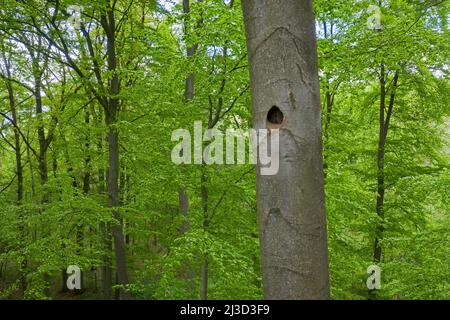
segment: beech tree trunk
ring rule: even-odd
[[[261,164],[257,165],[257,203],[260,231],[260,237],[264,294],[266,299],[330,299],[329,286],[327,240],[322,146],[320,90],[318,77],[314,14],[311,0],[287,0],[283,1],[261,0],[242,0],[245,21],[250,70],[254,125],[255,129],[279,129],[279,133],[273,130],[270,134],[279,134],[279,169],[276,175],[260,175]]]
[[[114,247],[116,262],[116,272],[118,284],[123,286],[128,284],[125,241],[123,231],[122,220],[119,211],[119,186],[118,182],[119,174],[119,133],[116,127],[120,103],[119,97],[120,91],[120,80],[117,71],[116,36],[116,27],[114,11],[109,1],[106,1],[106,14],[101,16],[102,25],[106,34],[108,69],[112,75],[109,81],[109,96],[107,102],[105,113],[105,122],[109,129],[108,133],[109,161],[108,175],[107,180],[109,200],[108,205],[112,210],[116,223],[112,226],[113,231]],[[121,300],[130,298],[122,288],[119,292],[119,299]]]
[[[389,102],[386,111],[386,100],[388,93],[386,86],[387,82],[387,77],[384,64],[382,64],[380,70],[380,94],[379,117],[379,139],[377,153],[377,188],[376,211],[380,221],[376,228],[376,234],[374,244],[374,254],[373,259],[375,263],[380,263],[382,258],[382,249],[381,242],[383,238],[385,213],[384,207],[385,197],[385,150],[389,128],[394,106],[395,100],[396,89],[398,85],[399,71],[397,70],[394,75],[392,81],[392,85],[389,97]]]
[[[206,169],[204,164],[202,168],[201,185],[202,211],[203,213],[203,228],[207,233],[209,227],[208,204],[208,195],[207,182],[208,178],[205,172]],[[201,258],[202,262],[201,264],[200,281],[200,300],[208,300],[208,270],[209,272],[208,255],[206,251],[205,253],[201,254]]]

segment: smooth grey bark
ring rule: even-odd
[[[279,155],[280,167],[278,173],[272,176],[261,176],[258,163],[257,182],[257,202],[260,237],[264,294],[266,299],[330,299],[327,242],[322,146],[320,91],[317,64],[317,52],[315,34],[315,24],[312,1],[287,0],[283,1],[261,0],[242,0],[249,56],[253,118],[255,129],[279,129],[280,144]]]

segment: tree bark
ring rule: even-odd
[[[382,256],[382,247],[380,243],[383,237],[384,229],[384,223],[385,213],[384,209],[385,193],[385,150],[387,135],[395,101],[395,93],[398,83],[399,71],[396,71],[392,81],[392,86],[389,101],[388,109],[386,111],[386,98],[387,94],[386,83],[386,78],[387,80],[384,63],[382,64],[380,70],[380,95],[379,118],[379,140],[377,152],[377,189],[376,212],[380,220],[376,228],[376,234],[374,244],[374,254],[373,259],[375,263],[380,263]]]
[[[314,14],[311,0],[300,1],[296,0],[277,1],[265,0],[242,0],[249,56],[253,118],[255,129],[278,128],[279,133],[279,172],[272,176],[260,174],[261,163],[257,167],[257,203],[259,222],[264,294],[266,299],[330,299],[329,285],[327,240],[322,147],[322,135],[320,93],[317,64],[317,55]],[[269,113],[270,110],[277,110],[279,121],[275,121]]]
[[[10,68],[10,62],[3,52],[3,62],[7,76],[6,83],[12,120],[14,128],[14,146],[16,166],[17,182],[17,198],[16,202],[18,207],[20,223],[19,229],[20,233],[21,241],[24,242],[26,238],[25,219],[22,208],[24,192],[24,179],[23,175],[22,154],[18,122],[16,102],[14,88],[11,80],[12,76]],[[26,277],[27,259],[24,255],[20,264],[20,287],[24,297],[27,286]],[[22,245],[26,245],[23,242]]]
[[[201,180],[201,196],[202,200],[203,222],[203,228],[205,232],[208,232],[209,225],[208,206],[208,198],[207,179],[208,181],[207,175],[205,171],[206,169],[204,164],[201,170],[203,170]],[[208,300],[208,267],[209,269],[208,260],[208,253],[204,252],[201,256],[201,261],[202,261],[201,265],[200,282],[200,300]]]
[[[35,110],[38,126],[37,124],[37,129],[39,149],[37,154],[38,166],[38,170],[40,179],[41,191],[41,196],[40,200],[41,204],[47,204],[49,196],[47,192],[43,190],[48,181],[47,151],[50,141],[47,141],[43,119],[42,89],[43,85],[42,80],[44,71],[48,62],[47,57],[42,57],[41,51],[34,51],[33,44],[25,42],[24,44],[30,54],[34,84],[33,92],[35,100]],[[50,275],[46,273],[42,277],[47,284],[44,288],[44,293],[46,296],[50,296]],[[42,233],[45,238],[48,231],[44,229],[46,225],[42,225]],[[44,66],[40,67],[40,60],[44,58]],[[38,45],[40,47],[42,39],[39,36]],[[42,214],[42,208],[38,211]]]
[[[43,120],[42,92],[42,71],[39,65],[39,57],[34,56],[32,49],[30,49],[30,54],[32,58],[32,65],[34,81],[35,110],[38,123],[37,131],[38,135],[39,150],[38,151],[38,169],[40,177],[41,186],[44,186],[48,181],[47,149],[47,142]],[[48,201],[47,196],[45,193],[42,197],[42,202],[44,203]]]
[[[119,171],[119,133],[116,127],[117,121],[117,115],[120,103],[119,97],[120,91],[120,80],[117,71],[117,60],[115,40],[116,40],[116,28],[114,12],[109,0],[106,0],[106,13],[101,15],[102,24],[106,34],[107,44],[107,58],[108,70],[112,73],[109,83],[109,94],[108,101],[105,112],[105,122],[109,129],[108,135],[109,157],[108,180],[108,193],[109,197],[108,204],[116,221],[113,226],[113,231],[114,247],[116,259],[116,271],[118,284],[123,286],[128,284],[128,276],[127,271],[125,242],[121,217],[118,209],[119,205],[119,187],[118,183]],[[118,296],[120,300],[129,299],[129,295],[121,288]]]
[[[101,277],[102,297],[105,300],[112,300],[112,263],[111,259],[112,245],[112,235],[110,223],[106,222],[101,222],[99,225],[99,229],[102,235],[104,255],[102,258]],[[98,169],[97,174],[98,178],[97,183],[97,193],[103,197],[106,193],[107,171],[103,169]],[[100,126],[103,121],[103,114],[105,110],[100,104],[97,113],[95,107],[93,108],[94,122],[94,126]],[[104,153],[104,144],[106,141],[105,137],[100,137],[96,143],[98,155]]]
[[[190,204],[189,201],[189,195],[185,184],[182,184],[178,190],[179,202],[179,212],[181,215],[183,220],[180,229],[180,234],[183,234],[189,231],[189,221],[188,217]],[[180,273],[181,277],[187,281],[187,290],[190,296],[194,297],[197,291],[195,283],[195,279],[196,273],[193,267],[188,263],[183,263]],[[194,99],[195,95],[195,72],[190,72],[185,80],[184,97],[184,101],[187,108]],[[185,37],[189,37],[189,16],[191,12],[191,7],[190,9],[191,1],[189,0],[183,0],[183,13],[185,14],[184,25],[184,33]],[[186,55],[187,59],[193,59],[198,49],[198,44],[194,44],[186,49]],[[185,172],[186,168],[184,166],[181,171]]]
[[[111,229],[110,224],[106,222],[102,222],[100,225],[100,229],[102,234],[103,244],[105,254],[103,258],[102,273],[102,291],[104,300],[110,300],[112,297],[112,264],[110,256],[112,251],[112,244]],[[98,174],[99,178],[98,192],[102,195],[105,193],[105,175],[104,170],[100,169]],[[102,150],[102,148],[99,149]]]

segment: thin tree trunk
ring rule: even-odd
[[[189,210],[189,195],[184,184],[180,186],[178,191],[179,203],[179,211],[183,219],[183,220],[180,230],[181,235],[189,231],[189,222],[188,218]],[[195,282],[195,271],[189,263],[184,263],[180,271],[181,277],[185,279],[187,283],[187,290],[193,297],[196,293]],[[195,92],[195,73],[191,72],[185,80],[184,98],[186,106],[194,100]],[[188,29],[191,10],[190,7],[190,0],[183,0],[183,11],[185,15],[184,28],[184,33],[186,37],[189,35]],[[188,59],[192,59],[195,55],[198,48],[198,44],[194,44],[186,49],[186,55]],[[183,167],[182,170],[187,169]]]
[[[374,251],[374,262],[379,263],[381,259],[381,249],[380,242],[382,235],[383,230],[384,210],[384,196],[385,192],[384,183],[384,162],[385,152],[384,154],[385,140],[384,134],[385,128],[385,109],[386,85],[385,68],[382,64],[380,72],[380,95],[379,118],[379,140],[377,152],[377,191],[376,210],[377,214],[381,220],[377,227],[377,233],[375,238]]]
[[[31,193],[32,199],[34,199],[36,194],[35,180],[34,177],[34,169],[32,160],[30,146],[29,148],[28,144],[26,150],[27,160],[29,164],[30,175],[31,183]]]
[[[106,222],[102,222],[100,225],[100,228],[102,235],[104,249],[106,253],[103,258],[102,275],[102,285],[103,299],[108,300],[112,300],[112,270],[111,266],[112,264],[110,256],[112,251],[112,246],[111,229],[110,224]],[[100,169],[98,174],[99,176],[99,184],[98,188],[99,194],[103,195],[105,192],[105,176],[104,171]]]
[[[333,95],[330,91],[330,86],[328,78],[327,80],[326,91],[325,96],[326,94],[326,116],[324,130],[324,164],[324,178],[326,179],[328,171],[328,167],[329,149],[330,151],[329,144],[329,130],[331,122],[331,117],[333,106]]]
[[[18,207],[20,223],[19,229],[20,233],[21,241],[25,242],[26,237],[25,222],[25,217],[22,208],[24,193],[22,155],[21,151],[20,136],[18,126],[18,122],[16,104],[14,88],[10,80],[12,77],[10,69],[10,62],[6,57],[5,53],[3,53],[3,60],[7,78],[6,84],[8,93],[10,108],[14,129],[14,146],[16,166],[17,182],[17,198],[16,202]],[[24,255],[20,264],[20,287],[24,297],[27,286],[26,277],[27,259]],[[22,247],[26,244],[22,243]]]
[[[91,160],[90,153],[90,138],[89,134],[87,134],[85,140],[85,148],[87,155],[85,158],[85,171],[83,181],[83,194],[88,195],[90,191],[91,174],[90,167]],[[85,125],[87,126],[87,130],[89,130],[90,124],[90,114],[89,110],[86,110],[85,115]]]
[[[315,35],[315,22],[312,1],[287,0],[282,2],[269,0],[242,0],[249,56],[254,125],[255,129],[279,129],[279,134],[275,131],[268,132],[279,136],[279,171],[273,176],[260,174],[261,164],[258,164],[257,181],[257,204],[259,220],[264,295],[266,299],[330,299],[328,265],[327,239],[322,150],[322,135],[320,93],[317,64],[317,53]]]
[[[382,241],[384,230],[384,225],[385,213],[384,209],[385,193],[385,150],[387,135],[395,101],[395,93],[398,83],[399,71],[396,71],[393,79],[388,108],[386,111],[386,97],[387,93],[386,86],[386,73],[384,64],[382,64],[380,71],[380,96],[379,119],[379,140],[377,154],[377,189],[376,212],[380,220],[379,224],[377,225],[374,246],[374,254],[373,258],[375,263],[380,263],[382,256],[382,247],[380,243]]]
[[[208,232],[209,223],[208,210],[208,197],[207,180],[207,176],[205,172],[205,165],[203,165],[202,171],[201,184],[201,196],[202,200],[203,222],[203,229]],[[208,253],[206,252],[201,256],[202,262],[201,266],[200,283],[200,300],[207,300],[208,294]]]
[[[187,232],[189,228],[187,215],[189,210],[189,198],[188,193],[185,186],[181,186],[179,190],[179,205],[180,213],[184,219],[180,232],[183,233]],[[190,73],[185,80],[185,87],[184,96],[186,103],[190,103],[194,99],[195,91],[195,73]],[[186,16],[185,21],[184,32],[186,37],[188,34],[188,25],[189,15],[191,11],[190,8],[190,0],[183,0],[183,11]],[[187,48],[186,53],[188,59],[194,57],[198,48],[198,44],[194,44],[193,46]]]
[[[325,95],[326,111],[326,115],[324,129],[324,177],[326,181],[328,170],[328,161],[330,148],[329,147],[329,130],[331,122],[331,117],[333,109],[334,101],[334,93],[331,89],[330,82],[328,74],[325,74],[326,88]],[[327,35],[333,36],[333,22],[328,33],[327,23],[325,20],[323,23],[325,40],[329,37]]]
[[[83,194],[86,196],[90,193],[90,180],[91,176],[90,169],[90,165],[91,159],[89,153],[90,153],[90,149],[89,134],[87,134],[85,138],[85,151],[87,155],[85,158],[85,164],[84,168],[85,172],[84,171],[82,190],[83,188]],[[77,255],[81,256],[84,244],[83,242],[84,238],[84,226],[80,224],[77,228],[76,238],[77,248]],[[84,278],[85,274],[82,270],[80,274],[81,286],[81,290],[74,291],[78,294],[84,293]],[[90,114],[88,108],[85,112],[85,121],[86,129],[89,130],[90,122]]]
[[[41,204],[46,204],[49,200],[47,191],[43,190],[48,181],[47,147],[48,148],[43,119],[42,89],[42,84],[43,70],[40,65],[40,53],[36,57],[33,49],[29,45],[28,47],[29,52],[32,59],[32,69],[34,81],[34,87],[35,109],[36,117],[38,122],[37,129],[39,149],[38,152],[38,170],[40,179],[41,193],[41,198],[40,200]],[[50,275],[46,272],[43,276],[44,280],[48,285],[44,289],[44,293],[46,296],[50,296]],[[42,233],[45,237],[47,231],[42,223]]]
[[[102,260],[101,275],[101,282],[102,298],[105,300],[112,300],[112,263],[111,259],[112,247],[112,235],[110,223],[104,222],[99,223],[99,229],[101,233],[103,241],[103,248],[105,252]],[[107,173],[104,169],[99,169],[97,174],[98,176],[97,187],[97,193],[103,197],[106,191]],[[95,125],[100,126],[103,121],[103,114],[104,108],[100,107],[97,112],[94,112],[95,116]],[[107,140],[103,137],[98,140],[97,144],[97,152],[102,155],[104,150],[103,144]]]
[[[208,259],[208,255],[206,252],[203,257],[203,262],[201,266],[201,279],[200,298],[202,300],[207,300],[208,298],[208,272],[209,268]]]
[[[42,73],[39,69],[39,62],[34,57],[33,61],[34,85],[35,104],[35,108],[36,116],[38,120],[38,126],[37,130],[38,134],[39,151],[38,160],[38,165],[41,185],[44,186],[48,181],[47,149],[47,143],[43,121],[42,91]],[[43,203],[47,202],[47,195],[43,195],[42,199]]]
[[[108,204],[112,209],[113,215],[116,221],[113,226],[113,234],[116,263],[116,271],[118,284],[124,286],[128,284],[128,276],[127,271],[125,242],[121,217],[118,209],[119,205],[119,188],[118,184],[119,170],[119,134],[118,130],[115,126],[117,123],[117,115],[119,108],[120,81],[117,72],[117,60],[115,40],[116,40],[116,28],[114,12],[109,0],[106,0],[106,14],[102,15],[102,25],[106,32],[108,69],[112,75],[109,84],[109,95],[105,118],[106,124],[109,129],[108,135],[109,157],[108,180],[108,193],[109,197]],[[120,289],[119,296],[119,300],[128,299],[129,295],[122,289]]]

